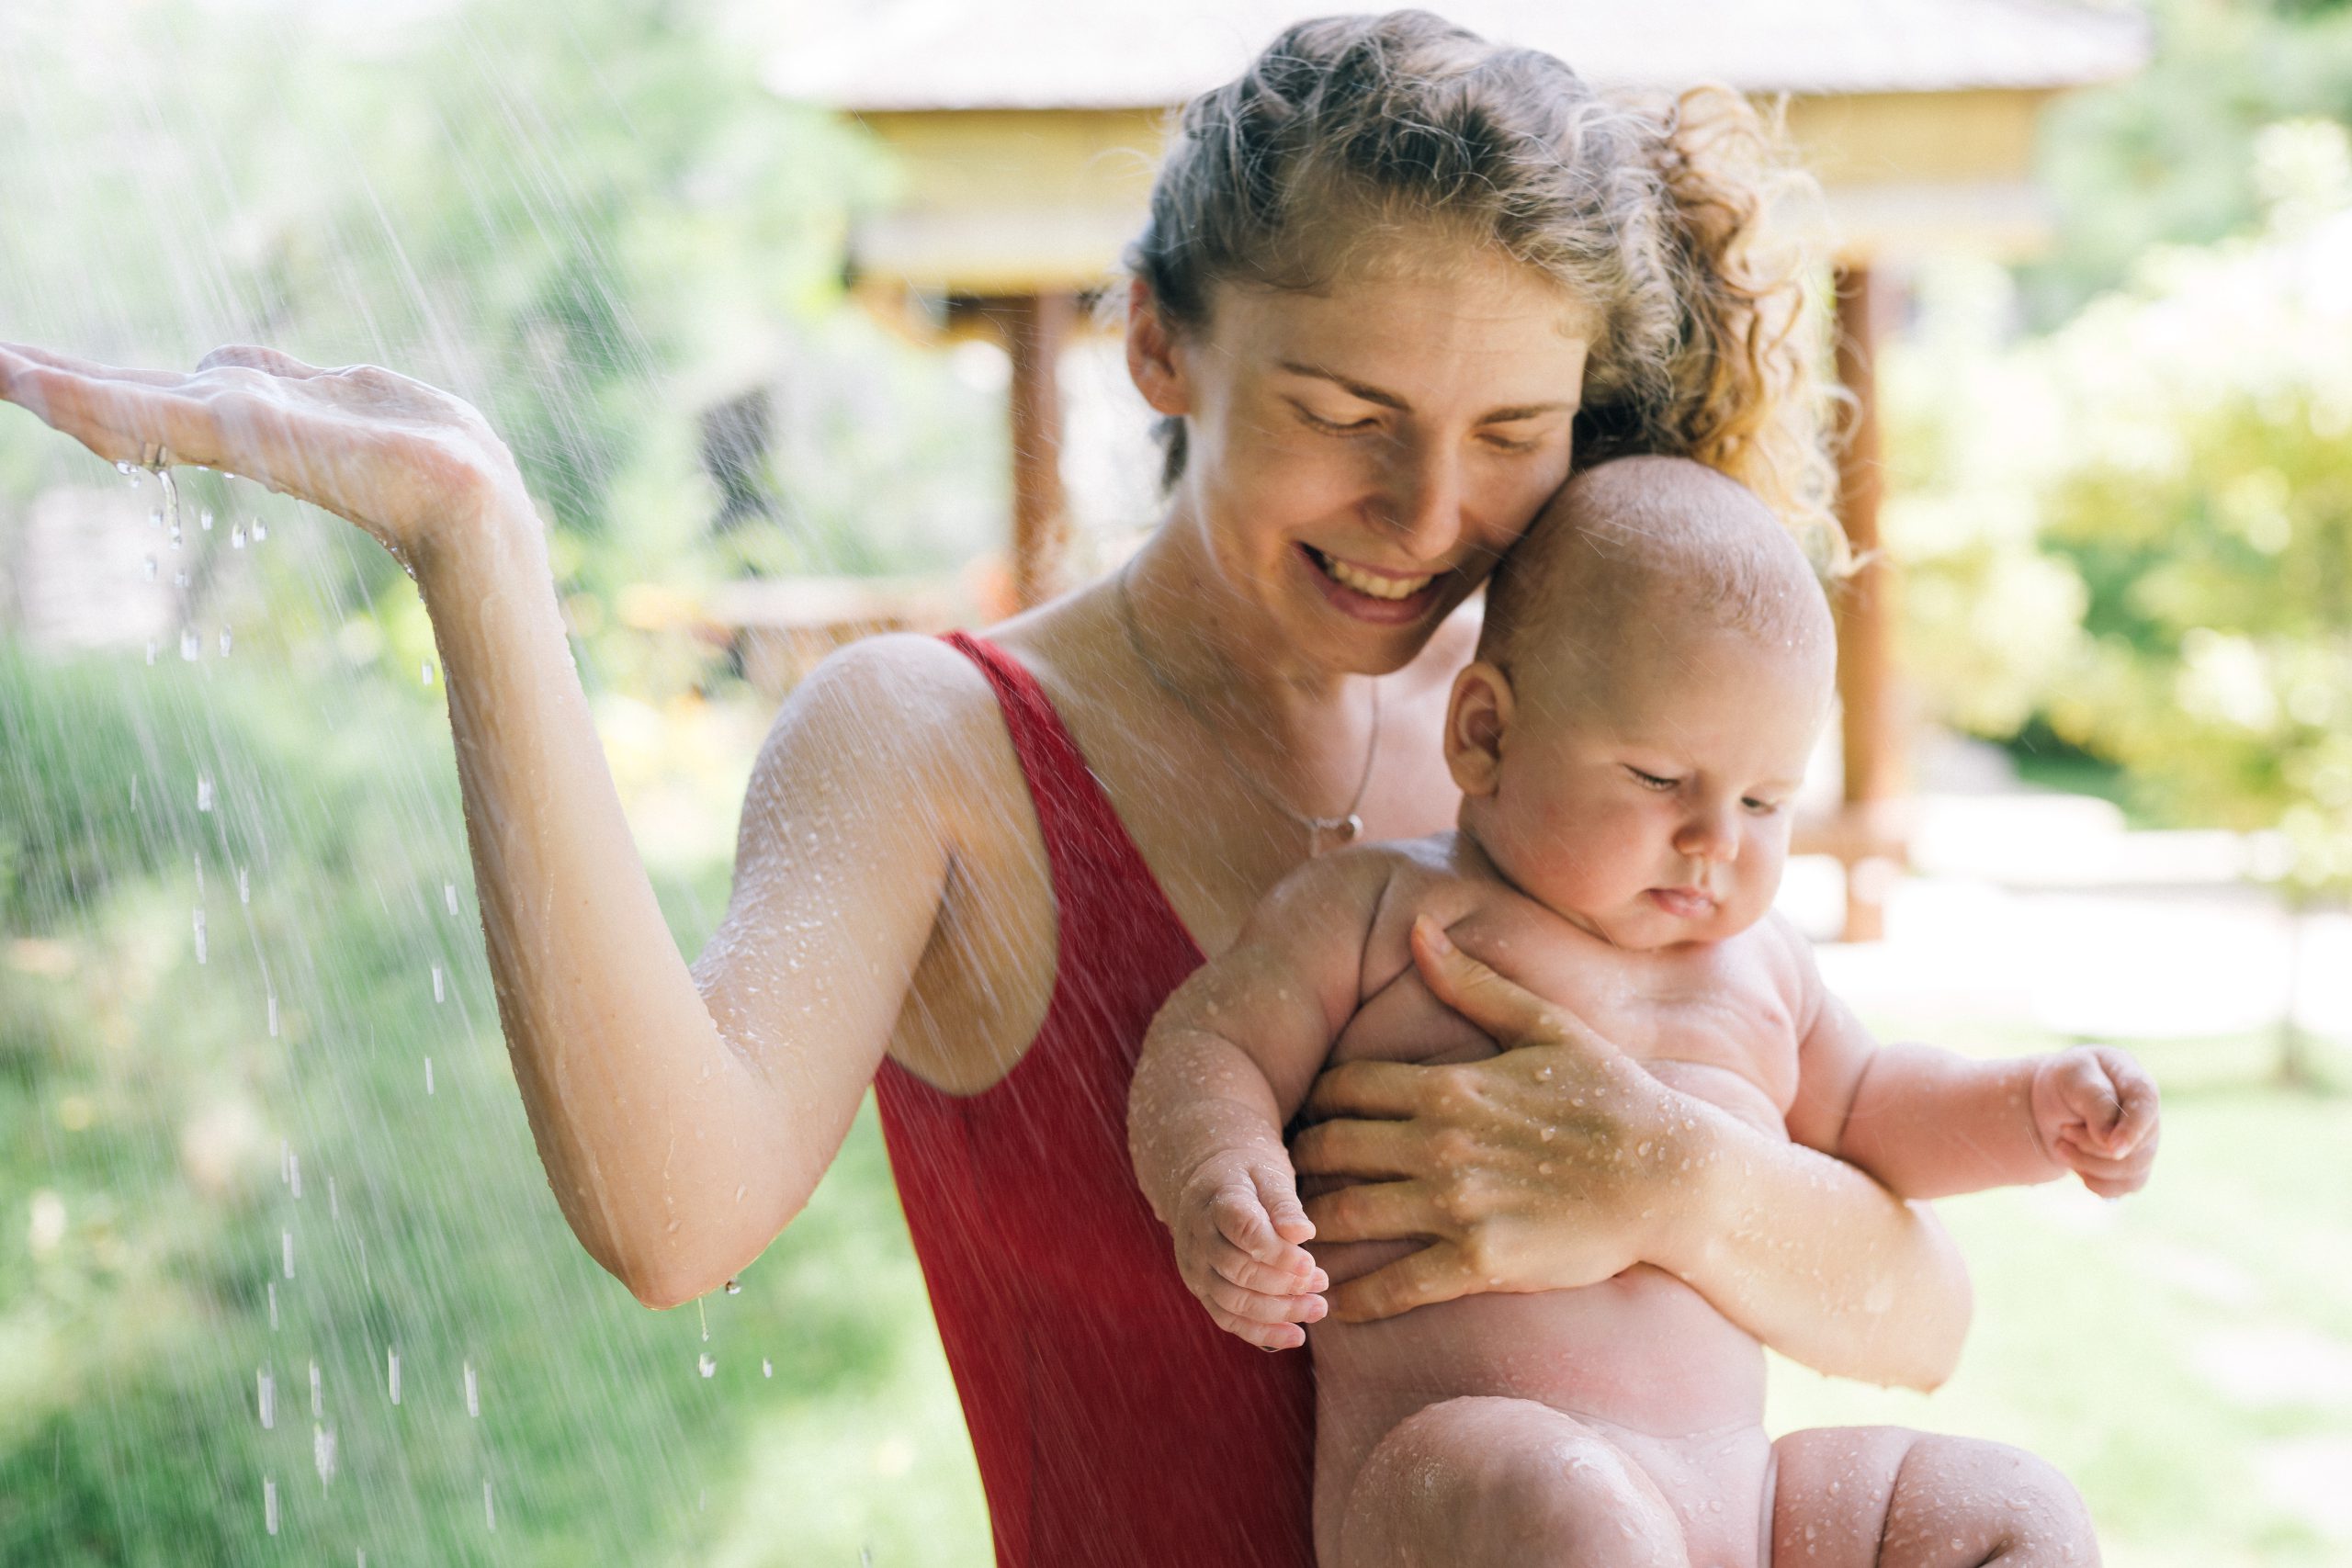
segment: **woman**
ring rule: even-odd
[[[1200,1317],[1127,1171],[1123,1110],[1137,1041],[1159,1002],[1304,855],[1356,835],[1418,836],[1451,823],[1456,802],[1434,742],[1448,679],[1470,646],[1453,612],[1579,459],[1640,447],[1692,453],[1802,512],[1813,456],[1792,278],[1751,276],[1757,193],[1741,169],[1754,121],[1725,94],[1656,113],[1611,107],[1549,56],[1493,47],[1420,12],[1293,27],[1239,80],[1190,106],[1132,260],[1129,366],[1169,434],[1167,513],[1130,568],[971,641],[875,638],[828,660],[779,715],[747,796],[729,915],[691,970],[672,944],[628,836],[564,642],[539,525],[507,450],[469,407],[380,368],[321,371],[262,348],[220,350],[190,375],[114,370],[27,349],[0,349],[0,391],[111,460],[202,464],[251,477],[360,523],[416,576],[439,641],[491,965],[514,1064],[550,1184],[582,1245],[649,1306],[690,1300],[746,1266],[803,1206],[876,1075],[895,1167],[982,1464],[1001,1562],[1307,1564],[1308,1393],[1304,1357],[1255,1358]],[[1605,1043],[1468,960],[1431,983],[1516,1049],[1473,1068],[1350,1067],[1325,1078],[1295,1152],[1303,1171],[1374,1179],[1317,1201],[1326,1239],[1430,1238],[1426,1249],[1335,1294],[1334,1311],[1375,1317],[1466,1292],[1581,1285],[1645,1260],[1674,1270],[1758,1337],[1820,1368],[1925,1386],[1950,1371],[1967,1313],[1962,1271],[1938,1227],[1843,1165],[1760,1136],[1634,1072]],[[1551,1125],[1562,1082],[1589,1084],[1585,1123]],[[1242,1277],[1227,1305],[1244,1317],[1280,1310]],[[1594,1172],[1567,1191],[1538,1165]]]

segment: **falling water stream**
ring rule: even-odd
[[[187,466],[107,468],[17,409],[0,406],[0,1214],[32,1244],[26,1275],[1,1279],[0,1561],[11,1562],[818,1562],[968,1561],[984,1537],[975,1482],[870,1125],[862,1125],[819,1203],[760,1264],[694,1313],[649,1314],[586,1256],[562,1222],[523,1115],[492,1001],[446,721],[447,684],[413,585],[361,531],[245,479]],[[683,409],[755,373],[721,344],[763,340],[842,383],[779,420],[787,454],[836,453],[769,526],[797,572],[961,558],[999,528],[1001,384],[958,382],[935,357],[861,370],[878,352],[818,306],[836,265],[788,226],[675,260],[633,255],[734,206],[831,221],[856,153],[740,81],[741,119],[651,152],[728,55],[723,5],[649,43],[652,0],[566,8],[484,0],[394,6],[11,0],[0,25],[0,336],[131,367],[184,368],[220,342],[269,342],[319,364],[387,364],[471,397],[514,443],[547,516],[577,656],[633,808],[644,805],[658,890],[690,955],[723,907],[735,809],[767,709],[740,681],[698,702],[707,651],[618,629],[632,592],[680,582],[717,507]]]

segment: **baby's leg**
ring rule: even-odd
[[[1590,1427],[1530,1399],[1461,1396],[1425,1407],[1390,1429],[1358,1472],[1347,1496],[1339,1558],[1322,1568],[1688,1568],[1689,1561],[1674,1509],[1644,1471]]]
[[[1774,1568],[2030,1568],[2062,1564],[2089,1568],[2100,1560],[2088,1512],[2073,1486],[2048,1462],[2008,1445],[1876,1427],[1816,1429],[1788,1434],[1775,1445],[1776,1479],[1771,1520]]]

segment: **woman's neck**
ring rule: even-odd
[[[1283,757],[1312,754],[1347,736],[1360,746],[1373,678],[1333,669],[1305,656],[1261,605],[1233,589],[1211,559],[1196,530],[1179,514],[1157,530],[1109,584],[1133,652],[1146,677],[1217,729],[1237,750]]]

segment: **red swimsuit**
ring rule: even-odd
[[[1045,1021],[1028,1052],[1002,1081],[974,1097],[947,1096],[887,1061],[876,1085],[891,1165],[977,1453],[1001,1568],[1311,1568],[1312,1383],[1305,1352],[1263,1353],[1218,1330],[1179,1279],[1168,1235],[1150,1212],[1132,1175],[1125,1130],[1127,1092],[1142,1036],[1159,1004],[1203,959],[1033,675],[995,645],[957,633],[947,639],[982,670],[995,689],[1037,813],[1057,905],[1057,980]]]

